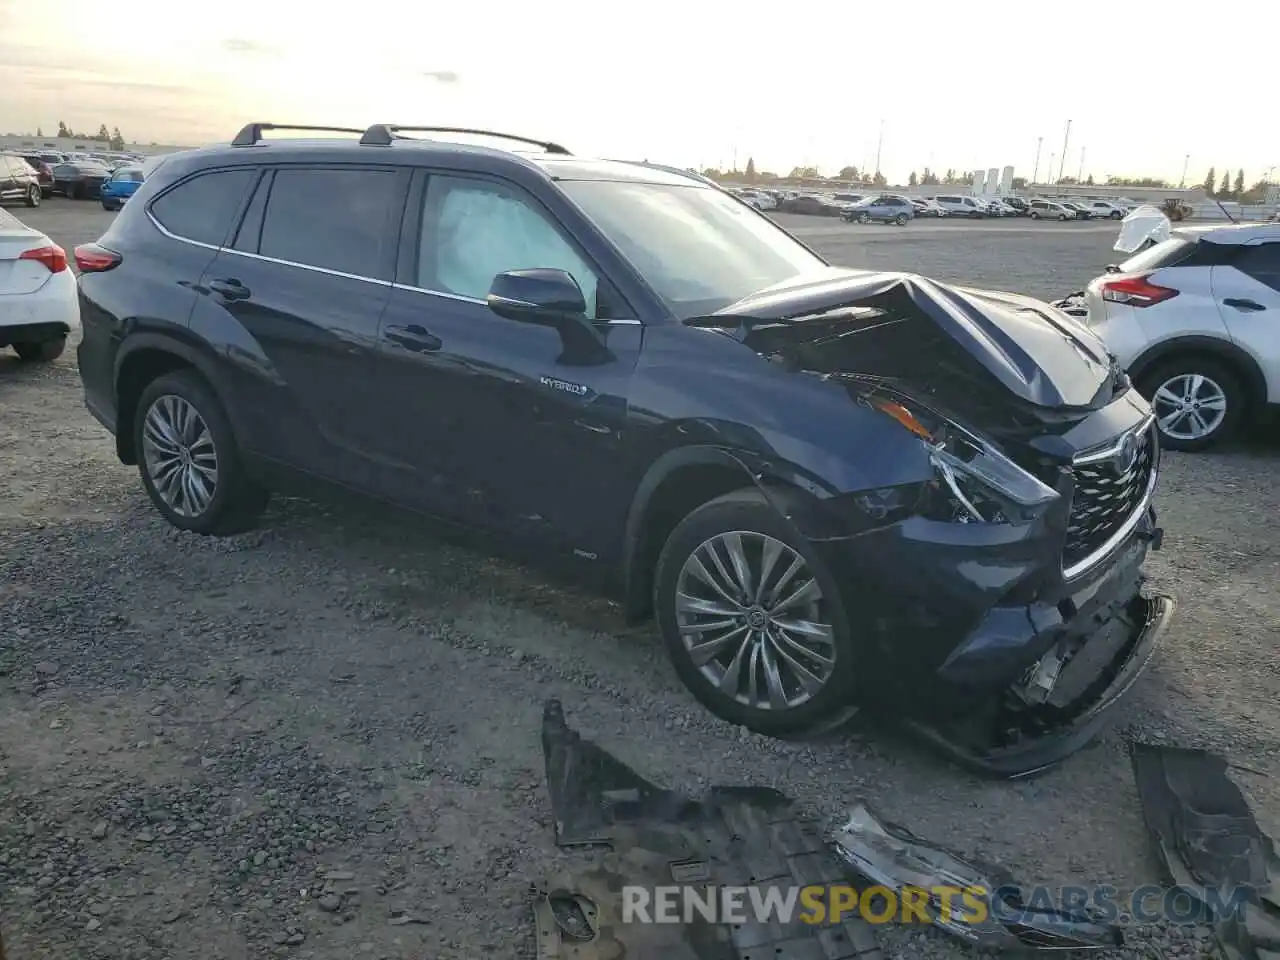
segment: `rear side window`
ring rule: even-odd
[[[1270,242],[1241,248],[1235,265],[1241,271],[1275,290],[1280,291],[1280,242]]]
[[[214,246],[222,244],[237,212],[245,192],[257,172],[251,168],[210,172],[198,175],[181,183],[163,194],[152,203],[150,212],[163,228],[178,237]]]
[[[1238,249],[1232,245],[1215,244],[1207,241],[1197,241],[1175,236],[1135,255],[1120,265],[1122,272],[1143,272],[1178,266],[1208,266],[1230,264]]]
[[[395,171],[349,168],[345,169],[284,169],[276,171],[264,218],[259,249],[262,255],[298,264],[374,279],[391,279],[394,246],[398,238],[398,220],[392,221],[392,213],[400,198],[400,181]]]

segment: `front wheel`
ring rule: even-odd
[[[1234,372],[1213,357],[1188,356],[1161,364],[1140,378],[1139,390],[1151,403],[1164,448],[1185,451],[1204,450],[1229,438],[1245,418],[1247,403],[1246,394]]]
[[[57,359],[64,351],[67,337],[63,336],[54,339],[36,342],[22,342],[13,344],[14,349],[20,359],[24,362],[51,362]]]
[[[1031,212],[1029,215],[1030,219],[1035,220],[1041,219],[1039,213],[1035,212]]]
[[[1065,214],[1060,214],[1058,218],[1060,222],[1064,222],[1069,219],[1067,218],[1069,217]]]
[[[253,527],[266,504],[269,495],[247,476],[232,427],[219,401],[207,383],[193,372],[180,371],[162,376],[146,386],[139,400],[133,428],[139,470],[146,490],[160,513],[174,526],[201,534],[223,536],[242,532]]]
[[[697,699],[718,717],[767,736],[784,736],[814,729],[851,705],[855,681],[855,653],[844,606],[835,581],[818,555],[755,489],[743,489],[708,502],[686,517],[669,536],[659,560],[655,578],[655,608],[668,653],[680,678]]]
[[[1110,218],[1116,220],[1122,219],[1124,215],[1121,211],[1116,210],[1111,212]]]
[[[32,185],[29,189],[25,200],[27,208],[35,208],[39,206],[42,198],[42,193],[39,185]]]
[[[104,198],[101,201],[102,208],[106,211],[113,211],[119,208],[117,207],[119,206]]]
[[[894,222],[899,226],[904,226],[907,224],[909,217],[905,214],[899,214],[895,217]]]
[[[857,216],[857,222],[860,224],[868,224],[872,221],[870,215],[864,212]]]

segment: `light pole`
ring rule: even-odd
[[[875,173],[878,176],[881,172],[881,168],[882,150],[884,134],[884,119],[880,121],[879,133],[876,156]]]
[[[1083,183],[1083,174],[1085,159],[1086,148],[1082,147],[1081,150],[1081,156],[1077,179],[1077,183]]]
[[[1061,156],[1058,175],[1058,181],[1061,181],[1063,174],[1069,141],[1070,130],[1071,126],[1071,120],[1067,120],[1064,138],[1064,144]]]
[[[1047,169],[1048,169],[1049,185],[1053,185],[1053,174],[1052,170],[1056,154],[1051,152]]]
[[[1038,169],[1043,141],[1043,136],[1038,138],[1032,177],[1030,183],[1034,186],[1038,173]]]
[[[1179,185],[1179,189],[1184,189],[1186,184],[1186,177],[1189,163],[1190,155],[1188,152],[1184,158],[1184,165]]]

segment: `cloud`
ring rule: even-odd
[[[226,37],[220,43],[221,48],[229,53],[252,55],[274,55],[277,51],[275,47],[242,37]]]
[[[454,84],[460,82],[461,78],[459,74],[455,72],[446,70],[440,71],[429,71],[423,72],[422,76],[443,84]]]

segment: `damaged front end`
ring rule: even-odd
[[[766,497],[823,558],[839,585],[860,650],[859,703],[878,705],[956,760],[988,774],[1009,777],[1031,774],[1057,763],[1093,739],[1148,663],[1170,619],[1173,601],[1144,593],[1143,561],[1162,542],[1153,507],[1161,454],[1150,408],[1090,331],[1048,304],[1008,294],[953,288],[914,276],[857,274],[764,291],[711,316],[686,321],[735,337],[785,375],[806,377],[844,395],[850,429],[787,439],[824,447],[826,488],[817,505],[770,481],[780,470],[766,454],[739,460]]]
[[[1003,868],[963,858],[945,848],[917,838],[903,828],[881,821],[863,804],[858,804],[835,838],[837,852],[856,874],[899,895],[904,891],[929,892],[930,902],[919,909],[938,928],[971,944],[987,949],[1098,950],[1123,946],[1123,934],[1117,926],[1094,919],[1083,911],[1027,905],[1020,887]]]

